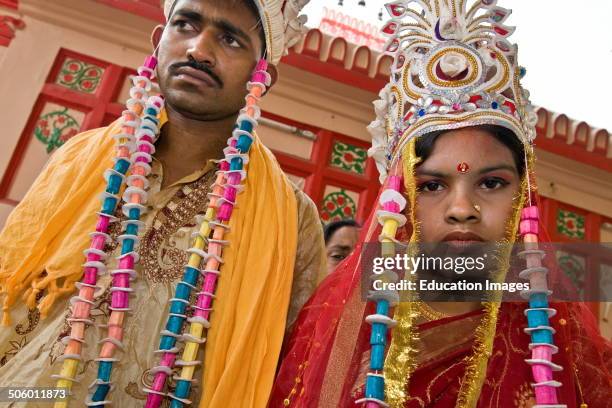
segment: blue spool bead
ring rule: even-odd
[[[173,337],[165,335],[163,335],[162,337],[161,335],[160,346],[160,350],[169,350],[173,348],[175,344],[176,339]]]
[[[126,234],[133,235],[137,235],[138,231],[138,226],[135,224],[127,224],[126,229]]]
[[[384,361],[385,345],[374,345],[371,347],[371,351],[370,368],[373,370],[382,370],[383,368]]]
[[[184,281],[194,286],[196,286],[197,280],[199,275],[199,271],[197,269],[190,266],[186,266],[183,279],[184,279]]]
[[[185,303],[177,301],[171,301],[170,311],[171,313],[180,314],[185,314],[186,309],[187,305]]]
[[[176,288],[175,297],[183,299],[188,300],[190,295],[191,289],[190,287],[186,285],[182,281],[178,283]]]
[[[373,323],[372,326],[372,330],[370,340],[370,345],[386,345],[386,334],[387,328],[385,324],[381,323]]]
[[[171,399],[170,404],[170,408],[183,408],[184,406],[184,404],[180,401],[173,399]]]
[[[540,343],[553,344],[553,339],[552,332],[548,330],[542,329],[538,329],[540,330],[535,330],[531,332],[531,342],[534,343]]]
[[[248,152],[250,148],[252,143],[252,139],[246,136],[242,135],[243,136],[240,136],[236,145],[236,148],[241,151],[240,152],[244,153]]]
[[[114,169],[116,171],[120,173],[125,175],[127,172],[129,168],[130,164],[130,162],[124,159],[118,159],[115,164]]]
[[[122,179],[119,175],[115,174],[111,174],[109,177],[106,191],[111,194],[117,194],[119,191],[122,183]]]
[[[152,116],[150,117],[155,117],[157,113],[156,109],[152,107],[148,107],[145,112],[146,114]]]
[[[115,211],[117,200],[115,197],[106,197],[103,203],[102,213],[109,215],[113,215]]]
[[[384,400],[384,380],[382,377],[374,376],[367,376],[366,381],[366,390],[365,394],[366,398],[375,398],[380,400]]]
[[[531,329],[538,326],[549,326],[548,313],[544,310],[528,310],[527,313],[528,324]]]
[[[105,398],[107,394],[110,389],[110,385],[106,384],[98,384],[94,393],[92,396],[92,401],[103,401]]]
[[[103,381],[108,382],[110,381],[110,377],[112,368],[112,362],[108,361],[101,361],[99,362],[98,371],[98,378]]]
[[[384,315],[388,315],[389,311],[389,302],[386,300],[380,300],[377,302],[376,313],[379,314]]]
[[[544,293],[535,293],[530,296],[529,303],[530,308],[548,308],[548,299],[546,294]]]
[[[236,157],[232,159],[230,163],[230,170],[242,170],[243,168],[243,162],[241,158],[237,157]]]
[[[253,123],[247,120],[242,120],[239,126],[239,129],[245,131],[249,133],[252,133],[253,129]]]
[[[125,239],[122,243],[122,247],[121,252],[122,254],[126,254],[133,251],[134,249],[134,240],[132,239]]]
[[[131,220],[139,220],[140,218],[140,209],[138,208],[131,208],[128,213],[130,221]]]
[[[190,381],[182,380],[178,380],[176,384],[176,388],[174,393],[177,397],[182,398],[187,398],[189,395],[190,389],[190,385],[191,385]]]
[[[184,318],[176,316],[169,316],[166,326],[166,330],[176,334],[179,334],[181,328],[184,321]]]

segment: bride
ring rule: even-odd
[[[502,23],[511,12],[490,0],[476,0],[468,10],[465,0],[394,1],[386,6],[393,18],[382,30],[390,36],[386,52],[394,56],[391,79],[375,103],[377,118],[369,127],[374,139],[371,154],[376,161],[382,181],[378,205],[363,228],[358,248],[325,280],[301,312],[285,350],[269,406],[274,407],[377,407],[607,407],[612,405],[612,347],[598,333],[596,321],[583,304],[550,302],[547,282],[561,277],[538,245],[546,239],[539,220],[534,170],[535,115],[520,82],[525,70],[517,65],[517,48],[506,39],[514,30]],[[520,275],[529,289],[523,292],[526,302],[508,302],[494,296],[483,301],[454,298],[446,302],[413,298],[401,302],[399,292],[391,290],[370,290],[367,301],[362,297],[363,267],[366,262],[365,244],[380,243],[379,255],[392,258],[398,254],[399,243],[410,243],[408,251],[424,243],[441,244],[460,252],[479,243],[524,244],[518,260],[524,266]],[[501,251],[488,278],[497,283],[504,282],[512,255],[509,249]],[[437,280],[478,279],[482,276],[432,271]],[[406,275],[414,280],[427,278],[426,270]],[[387,282],[397,281],[398,275],[385,272]]]

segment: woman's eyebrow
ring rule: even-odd
[[[434,170],[424,169],[420,168],[416,168],[416,175],[419,176],[428,176],[440,178],[445,178],[449,176],[447,173],[442,172]]]
[[[507,170],[513,172],[517,172],[517,171],[516,167],[511,165],[505,164],[499,164],[501,165],[496,165],[490,166],[483,168],[478,171],[478,174],[483,174],[499,170]]]

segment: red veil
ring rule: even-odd
[[[376,242],[380,229],[373,211],[360,235],[360,242],[352,254],[321,285],[302,310],[284,347],[283,357],[269,403],[270,407],[352,407],[355,401],[362,397],[369,356],[370,325],[363,319],[374,311],[374,305],[362,299],[360,286],[363,243]],[[558,393],[559,401],[570,407],[583,407],[582,402],[593,408],[612,407],[612,349],[611,344],[600,336],[594,316],[583,303],[550,303],[558,312],[551,320],[551,324],[556,330],[554,340],[560,351],[553,356],[556,363],[564,367],[563,371],[555,373],[554,379],[563,383]],[[406,407],[455,407],[460,383],[466,369],[466,362],[472,352],[473,334],[481,311],[422,324],[418,326],[421,338],[430,342],[443,341],[449,344],[438,355],[426,357],[410,377]],[[527,304],[503,302],[500,308],[493,343],[493,351],[487,362],[485,378],[478,401],[477,407],[530,407],[534,404],[531,369],[524,359],[529,358],[529,336],[523,332],[527,322],[523,312]],[[559,273],[550,273],[550,279],[564,279]],[[404,238],[410,234],[408,225]]]

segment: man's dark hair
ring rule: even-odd
[[[358,228],[361,226],[355,220],[351,219],[345,219],[343,220],[335,221],[328,224],[324,227],[324,240],[326,245],[335,233],[335,232],[344,227],[353,227]]]

